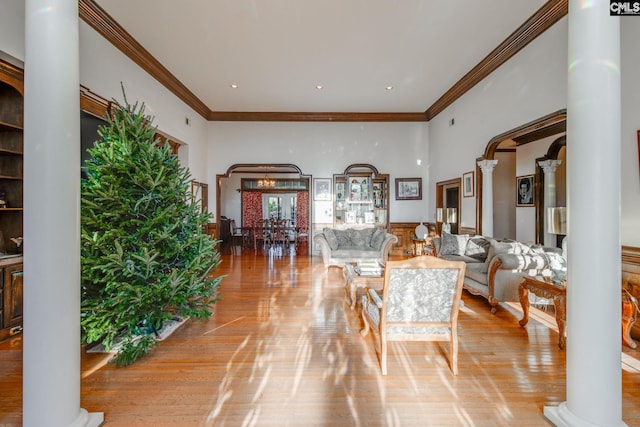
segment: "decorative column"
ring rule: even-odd
[[[493,182],[492,177],[493,171],[498,161],[499,160],[482,160],[477,162],[478,166],[481,168],[482,174],[482,235],[492,237],[493,235]]]
[[[567,141],[568,249],[566,392],[567,400],[558,406],[546,406],[543,413],[557,426],[598,426],[605,427],[624,426],[622,419],[621,320],[620,161],[621,142],[620,127],[621,102],[620,91],[620,19],[609,15],[609,0],[570,0],[568,19],[568,67]]]
[[[546,224],[548,212],[548,208],[556,206],[556,193],[555,172],[562,162],[561,160],[546,160],[538,162],[539,166],[543,169],[545,186],[544,191],[544,207],[543,218],[545,219],[544,223],[544,246],[557,247],[556,235],[547,232],[547,228]]]
[[[90,414],[80,406],[80,132],[79,77],[79,13],[77,0],[26,0],[25,5],[24,209],[24,293],[23,394],[23,425],[27,427],[98,426],[103,422],[103,413]]]

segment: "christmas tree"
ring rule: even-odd
[[[81,322],[83,341],[87,343],[100,342],[109,350],[117,343],[119,350],[113,362],[120,366],[129,364],[150,351],[157,342],[156,334],[144,334],[143,329],[158,331],[167,320],[178,317],[209,318],[217,298],[217,291],[221,278],[212,275],[220,260],[214,240],[202,231],[208,222],[208,215],[203,213],[190,192],[190,175],[167,144],[161,146],[154,141],[156,132],[151,117],[144,114],[144,106],[129,105],[125,100],[125,105],[117,105],[98,132],[100,139],[89,152],[91,156],[83,168],[85,175],[81,182],[81,257],[82,287]]]

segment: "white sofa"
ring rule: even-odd
[[[345,263],[361,260],[372,260],[384,263],[387,261],[389,253],[392,247],[398,240],[396,236],[380,229],[375,228],[355,229],[351,228],[342,230],[329,228],[324,228],[322,233],[319,233],[314,236],[314,241],[319,247],[322,254],[324,266],[327,268],[333,266],[343,267]]]
[[[515,241],[501,241],[485,236],[451,235],[443,231],[442,238],[434,238],[434,245],[438,256],[445,259],[463,261],[467,264],[464,281],[464,289],[475,295],[480,295],[487,299],[491,307],[491,312],[495,314],[498,302],[519,302],[519,286],[525,276],[550,275],[555,272],[566,272],[566,261],[563,257],[561,249],[528,244]]]

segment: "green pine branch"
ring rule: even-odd
[[[189,316],[198,319],[208,319],[217,300],[220,278],[212,275],[220,260],[214,241],[202,231],[209,217],[200,211],[190,192],[190,175],[167,146],[159,146],[154,140],[156,130],[152,125],[152,119],[144,114],[144,105],[119,105],[107,119],[107,124],[99,129],[100,139],[89,152],[91,157],[83,168],[86,174],[81,184],[81,238],[82,300],[81,325],[85,343],[101,342],[108,349],[118,344],[120,351],[114,361],[118,366],[130,364],[150,351],[156,343],[155,337],[139,338],[142,324],[160,328],[163,322],[177,316]]]

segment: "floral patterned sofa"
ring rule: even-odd
[[[378,228],[350,229],[340,229],[324,228],[322,233],[316,234],[314,238],[315,244],[319,246],[321,251],[324,265],[327,268],[333,266],[343,267],[345,263],[361,260],[372,260],[384,263],[387,261],[389,253],[392,247],[398,240],[396,236]]]
[[[482,236],[456,235],[443,232],[441,238],[434,238],[434,245],[438,257],[450,260],[463,261],[467,264],[464,281],[464,289],[475,295],[481,295],[487,299],[491,307],[491,312],[495,313],[499,302],[519,302],[518,290],[524,276],[552,275],[561,272],[566,272],[566,260],[562,257],[562,249],[529,244],[511,240],[500,241],[489,237]]]

